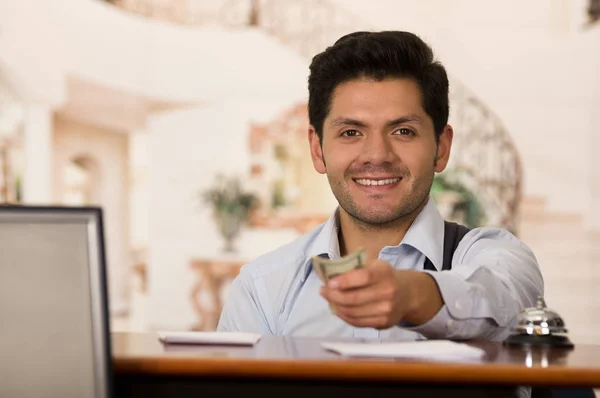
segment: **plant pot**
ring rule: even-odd
[[[222,213],[217,216],[217,223],[219,227],[219,230],[225,242],[223,249],[224,253],[234,253],[237,251],[235,245],[235,241],[241,231],[244,222],[243,218],[239,215],[234,213]]]

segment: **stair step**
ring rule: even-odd
[[[520,220],[521,224],[528,222],[531,223],[541,223],[539,222],[558,224],[581,224],[584,220],[583,215],[575,213],[558,213],[542,211],[531,211],[527,212],[522,212],[520,215]]]
[[[543,252],[542,253],[534,251],[538,263],[543,272],[558,273],[562,275],[585,272],[593,272],[593,265],[591,263],[593,256],[585,253],[578,253],[574,255],[566,254],[554,254]]]
[[[573,310],[585,312],[589,317],[589,314],[595,314],[600,311],[600,305],[592,300],[590,298],[593,291],[592,289],[563,289],[550,286],[546,286],[544,297],[549,308],[554,309],[560,312],[564,310]]]
[[[518,228],[518,233],[521,235],[532,233],[536,235],[540,233],[557,232],[565,233],[565,231],[584,234],[586,231],[581,222],[566,222],[559,220],[551,220],[545,219],[534,222],[521,222]]]
[[[573,283],[577,283],[584,287],[598,279],[594,276],[594,269],[587,264],[576,267],[550,267],[546,266],[542,263],[540,267],[544,280],[548,284],[558,281],[566,285]]]
[[[517,233],[521,236],[531,236],[535,238],[558,238],[571,237],[579,239],[588,238],[590,232],[586,230],[582,224],[576,223],[567,223],[548,221],[537,223],[524,223],[519,226]]]
[[[520,204],[520,210],[534,209],[545,208],[547,207],[547,198],[543,196],[539,195],[528,195],[523,197]]]
[[[585,239],[574,239],[571,237],[563,239],[546,239],[542,240],[532,241],[528,244],[532,249],[549,251],[555,253],[563,252],[567,251],[569,252],[585,250],[590,251],[594,249],[594,245]],[[522,239],[523,242],[527,244],[527,240]]]

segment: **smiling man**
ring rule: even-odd
[[[443,220],[429,195],[435,173],[443,171],[448,163],[454,132],[448,124],[448,80],[444,67],[434,59],[432,51],[419,37],[407,32],[358,32],[340,38],[335,44],[313,58],[309,80],[309,142],[315,171],[326,175],[339,205],[328,221],[305,236],[259,258],[244,267],[233,282],[217,330],[281,335],[409,339],[432,338],[498,340],[506,337],[522,308],[534,305],[537,297],[543,295],[543,281],[533,252],[508,231],[495,228],[476,228],[472,230]],[[362,247],[366,250],[368,262],[366,267],[337,276],[324,287],[311,266],[311,256],[341,257]]]

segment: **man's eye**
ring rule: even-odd
[[[414,135],[414,131],[410,130],[412,129],[404,128],[400,128],[394,132],[394,134],[399,135],[407,136]]]
[[[356,130],[347,130],[342,133],[342,136],[351,137],[359,136],[361,133]]]

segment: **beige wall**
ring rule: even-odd
[[[54,201],[58,203],[64,203],[64,170],[72,159],[84,157],[91,160],[95,175],[93,204],[99,205],[103,208],[109,279],[111,310],[117,312],[124,310],[126,305],[131,258],[130,254],[128,193],[129,189],[128,158],[128,137],[125,133],[96,127],[57,115],[54,119],[53,185]]]

